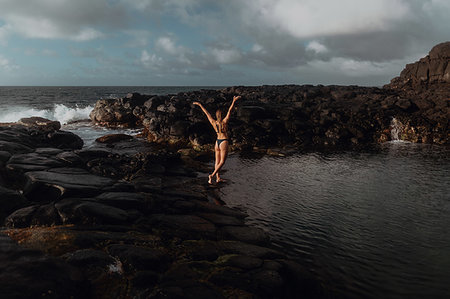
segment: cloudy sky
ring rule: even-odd
[[[0,0],[0,85],[221,85],[302,84],[352,84],[376,86],[388,83],[391,78],[397,76],[406,64],[425,56],[435,44],[450,40],[450,1],[446,0],[187,0]]]

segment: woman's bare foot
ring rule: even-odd
[[[209,177],[208,182],[210,184],[212,184],[212,175],[208,175],[208,179]]]
[[[223,183],[227,181],[223,179],[222,180],[219,176],[216,180],[217,184],[218,183],[224,182]]]

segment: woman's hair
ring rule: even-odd
[[[222,111],[219,109],[217,109],[216,112],[216,117],[217,121],[221,122],[222,120]]]

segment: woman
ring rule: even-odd
[[[217,134],[217,139],[215,145],[215,168],[212,174],[208,176],[208,183],[212,185],[212,179],[216,174],[216,183],[225,181],[220,178],[219,171],[223,166],[227,157],[229,144],[227,128],[228,126],[228,122],[236,101],[242,97],[240,96],[234,96],[232,103],[225,118],[222,118],[222,112],[219,108],[216,112],[216,120],[212,118],[208,111],[203,107],[201,103],[197,102],[193,102],[193,104],[199,106],[206,115],[209,121],[213,127]]]

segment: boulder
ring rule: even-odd
[[[28,118],[21,118],[17,123],[25,126],[28,127],[48,132],[56,131],[60,129],[61,125],[59,121],[53,121],[45,118],[39,117],[30,117]]]
[[[110,135],[105,135],[96,139],[95,141],[101,143],[105,143],[109,144],[118,142],[124,140],[128,140],[133,138],[132,136],[125,134],[108,134]]]
[[[84,143],[82,139],[74,133],[65,131],[56,131],[48,134],[47,137],[51,145],[60,149],[80,149],[83,147]]]
[[[94,196],[103,192],[101,190],[112,189],[115,182],[114,180],[107,178],[90,174],[82,169],[61,168],[62,172],[57,168],[50,171],[37,171],[27,172],[25,176],[27,180],[24,190],[24,195],[29,199],[33,201],[43,201],[48,202],[57,200],[63,197],[78,196]]]
[[[3,223],[5,217],[9,215],[16,210],[23,207],[28,203],[25,197],[20,193],[14,190],[10,190],[10,189],[0,186],[0,223]]]

